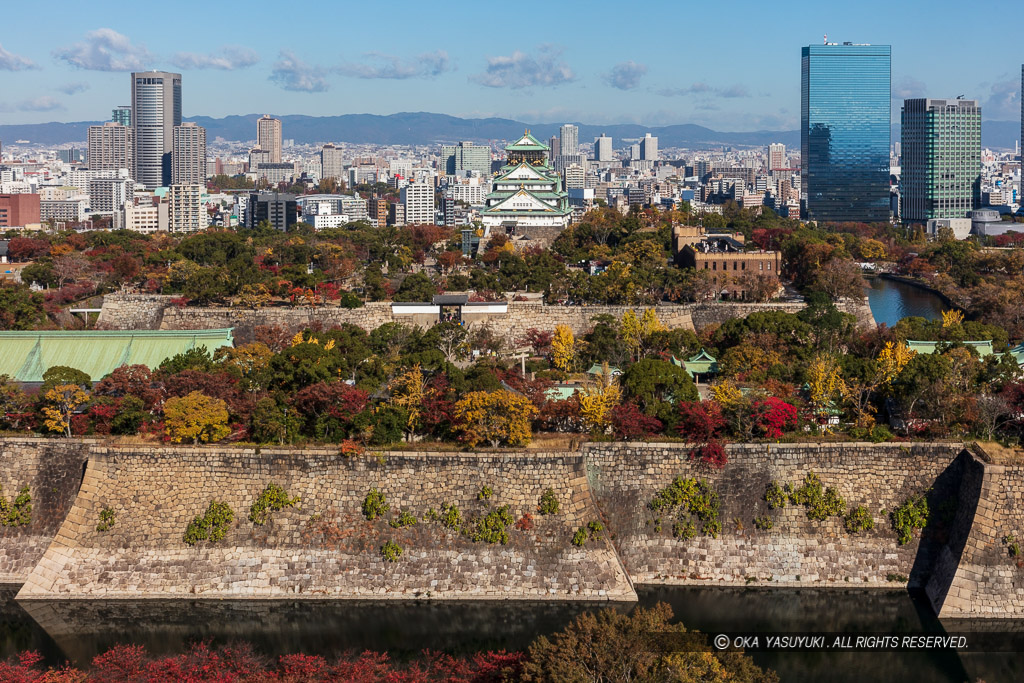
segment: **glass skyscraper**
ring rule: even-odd
[[[802,47],[801,84],[801,193],[803,218],[817,221],[887,222],[890,217],[890,184],[889,180],[891,60],[891,46],[843,44],[831,43]]]

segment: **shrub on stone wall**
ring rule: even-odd
[[[890,519],[893,529],[897,535],[898,544],[903,545],[910,542],[914,529],[922,529],[927,525],[929,518],[929,506],[924,493],[911,497],[890,513]]]
[[[264,489],[250,507],[249,520],[257,525],[264,525],[271,511],[276,512],[287,507],[291,507],[300,502],[300,497],[290,498],[285,490],[275,483],[271,482]]]
[[[831,516],[840,516],[845,507],[845,503],[834,487],[823,488],[820,478],[811,470],[805,476],[803,484],[798,488],[790,490],[789,498],[793,504],[804,505],[806,509],[806,515],[810,520],[823,521]]]
[[[380,516],[382,516],[390,510],[390,506],[386,501],[385,495],[376,488],[372,488],[368,493],[363,502],[362,507],[362,511],[367,520],[373,520]]]
[[[473,542],[481,542],[507,544],[509,540],[508,527],[514,523],[514,518],[510,512],[507,504],[497,509],[491,511],[475,523],[471,536]]]
[[[188,524],[183,539],[186,544],[195,545],[201,541],[207,540],[211,542],[219,541],[225,537],[234,519],[234,512],[226,503],[211,501],[205,513],[201,516],[197,516]]]
[[[759,530],[768,530],[772,529],[774,525],[772,520],[769,516],[765,515],[754,518],[754,526]]]
[[[28,525],[31,521],[31,515],[32,509],[31,498],[28,486],[24,486],[11,503],[7,501],[0,490],[0,524],[7,527],[14,527]]]
[[[381,548],[381,554],[384,560],[390,562],[397,562],[403,553],[403,548],[396,543],[390,540],[388,540]]]
[[[777,482],[773,481],[767,486],[764,498],[770,509],[777,509],[785,507],[787,500],[787,496]]]
[[[685,521],[683,516],[688,515],[695,517],[701,524],[701,532],[705,535],[715,537],[721,532],[720,509],[720,499],[718,493],[706,481],[678,476],[673,480],[672,484],[658,492],[648,504],[649,509],[655,511],[678,512],[681,521]]]
[[[404,528],[414,526],[417,522],[415,515],[405,510],[399,512],[396,518],[389,521],[389,525],[394,528]]]
[[[550,487],[542,493],[539,503],[538,510],[541,515],[557,514],[559,511],[559,502],[555,493]]]
[[[105,532],[114,526],[116,521],[116,513],[112,508],[104,506],[100,511],[99,516],[100,521],[96,528],[96,532]]]
[[[844,518],[844,527],[848,533],[857,533],[861,531],[868,531],[874,528],[874,520],[865,505],[860,505],[855,508],[852,508]]]

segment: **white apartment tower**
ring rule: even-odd
[[[612,160],[612,138],[601,133],[601,136],[595,139],[594,147],[595,151],[595,160],[599,162],[606,162]]]
[[[433,224],[435,220],[435,210],[434,189],[432,185],[427,183],[418,182],[409,184],[401,190],[401,202],[405,208],[405,224]]]
[[[575,155],[579,154],[578,127],[572,124],[566,124],[561,126],[560,131],[560,144],[559,155],[563,156],[568,155]]]
[[[205,184],[206,178],[206,129],[192,122],[188,122],[174,127],[172,146],[172,184],[177,185]]]
[[[100,126],[90,126],[88,130],[88,140],[87,165],[90,170],[109,170],[128,169],[130,177],[134,177],[134,133],[133,129],[115,122],[108,122]]]
[[[655,161],[659,159],[658,146],[658,138],[653,136],[649,133],[647,133],[640,143],[640,159],[642,160]]]
[[[321,150],[321,179],[333,178],[340,181],[345,177],[345,166],[342,154],[342,149],[336,147],[332,144],[326,144]]]
[[[282,123],[280,119],[273,118],[268,115],[265,115],[257,120],[257,145],[263,150],[269,152],[270,157],[269,163],[281,163],[282,159]]]
[[[786,168],[786,149],[784,144],[778,143],[771,143],[768,148],[768,171],[774,171]]]
[[[182,79],[180,74],[155,71],[132,73],[132,125],[134,130],[135,180],[149,188],[169,185],[171,181],[171,159],[174,127],[182,123]]]
[[[198,184],[185,184],[181,185],[171,185],[168,189],[167,198],[168,202],[169,228],[170,232],[195,232],[206,229],[208,225],[207,216],[202,200],[203,186]]]

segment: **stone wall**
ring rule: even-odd
[[[616,546],[628,573],[636,584],[743,585],[754,582],[788,585],[861,586],[895,586],[887,578],[891,573],[909,577],[911,585],[923,585],[938,549],[939,529],[900,547],[886,514],[909,497],[931,489],[935,499],[956,498],[955,459],[961,444],[862,444],[796,445],[783,444],[729,445],[729,463],[721,472],[699,468],[690,462],[685,444],[590,444],[587,448],[588,479],[600,506],[616,536]],[[720,493],[722,532],[716,539],[699,534],[690,542],[672,538],[673,516],[646,508],[655,494],[677,476],[705,478]],[[834,486],[850,507],[866,505],[876,523],[873,531],[847,534],[839,517],[820,522],[807,519],[805,508],[792,505],[772,512],[763,499],[769,482],[800,484],[808,471],[815,471],[824,486]],[[774,526],[768,531],[755,528],[754,517],[771,517]]]
[[[11,503],[24,486],[28,486],[32,507],[30,524],[22,526],[0,526],[0,583],[22,583],[41,558],[67,515],[78,492],[84,471],[89,446],[88,442],[73,440],[30,438],[0,438],[0,495]]]
[[[927,586],[927,593],[937,613],[944,618],[986,617],[1019,618],[1024,614],[1024,556],[1013,557],[1004,538],[1011,535],[1024,545],[1024,466],[991,464],[965,452],[961,457],[964,474],[960,495],[961,505],[947,544],[943,547],[934,573]]]
[[[327,329],[345,324],[354,324],[370,332],[383,324],[402,319],[392,316],[390,302],[370,302],[359,308],[351,309],[330,306],[312,307],[278,307],[254,309],[228,308],[168,307],[163,311],[158,329],[174,330],[224,328],[233,328],[237,345],[254,341],[256,328],[262,326],[278,326],[290,331],[297,331],[317,325]]]
[[[580,549],[569,543],[576,528],[597,517],[580,455],[396,453],[349,458],[330,451],[315,451],[95,448],[79,496],[55,539],[20,591],[19,598],[145,598],[191,596],[217,598],[367,598],[635,600],[635,593],[607,539],[593,540]],[[535,512],[540,496],[546,488],[554,489],[562,508],[558,515],[536,516],[533,530],[511,529],[508,545],[474,542],[422,516],[448,502],[456,504],[467,519],[479,518],[489,506],[509,505],[516,520]],[[225,539],[189,546],[182,540],[187,524],[215,499],[230,504],[236,517]],[[267,524],[259,527],[247,519],[251,503],[270,481],[281,485],[302,504],[273,514]],[[386,518],[367,522],[360,508],[370,488],[382,490],[392,507]],[[413,528],[394,529],[387,522],[404,509],[421,519]],[[384,561],[379,548],[390,539],[405,549],[397,563]],[[96,531],[101,509],[113,509],[116,522],[108,532]],[[494,490],[492,499],[481,503],[476,496],[486,484]]]
[[[97,322],[98,329],[125,330],[153,330],[160,329],[165,310],[172,306],[170,301],[173,297],[165,295],[135,294],[109,294],[104,296]],[[218,327],[213,325],[197,329],[208,329]]]

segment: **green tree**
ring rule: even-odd
[[[91,388],[92,384],[90,376],[86,373],[78,369],[66,366],[52,366],[45,371],[42,376],[43,381],[40,387],[40,394],[44,394],[50,389],[58,385],[73,385],[85,388]]]
[[[45,297],[40,293],[30,291],[27,286],[17,285],[0,284],[0,329],[9,330],[32,330],[46,321],[46,314],[43,306]]]
[[[698,397],[697,390],[692,380],[685,370],[669,362],[655,359],[643,359],[627,368],[619,380],[627,399],[631,399],[648,415],[658,418],[663,424],[670,426],[675,424],[677,412],[675,405],[682,401],[696,401]]]

